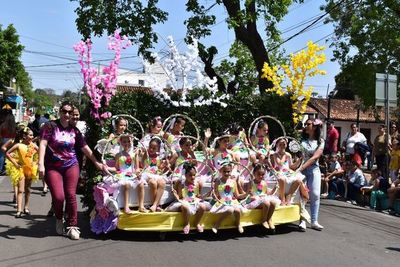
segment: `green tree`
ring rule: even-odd
[[[32,96],[31,91],[32,89],[31,80],[28,73],[26,72],[22,63],[20,59],[24,48],[19,41],[19,37],[16,30],[11,23],[8,27],[3,30],[0,24],[0,89],[10,85],[10,81],[15,78],[17,87],[21,89],[22,93],[28,97]]]
[[[55,90],[50,89],[36,89],[34,92],[33,97],[30,102],[30,106],[33,107],[41,113],[46,113],[50,111],[57,103],[60,97],[54,94],[50,93]]]
[[[334,33],[336,41],[331,45],[334,47],[334,58],[341,64],[341,71],[336,77],[337,88],[339,91],[338,97],[343,96],[352,97],[356,94],[361,97],[366,105],[371,105],[374,103],[375,77],[376,72],[384,73],[386,72],[398,75],[400,71],[400,0],[358,0],[352,1],[326,0],[327,4],[324,10],[331,10],[328,22],[333,22],[335,29]],[[338,8],[331,8],[337,4]]]
[[[261,92],[272,87],[271,82],[261,78],[263,63],[271,64],[271,52],[276,49],[268,49],[266,43],[270,45],[280,41],[280,35],[276,25],[288,12],[288,7],[295,2],[303,2],[303,0],[284,0],[280,1],[270,0],[218,0],[212,1],[186,0],[186,9],[191,15],[185,22],[187,29],[187,36],[186,41],[190,42],[191,36],[200,39],[211,35],[211,27],[216,24],[216,16],[209,13],[214,6],[220,5],[225,8],[228,15],[226,19],[228,26],[234,30],[237,41],[241,42],[249,51],[253,60],[257,76],[257,83]],[[139,53],[149,58],[151,54],[148,50],[157,39],[156,33],[151,30],[155,23],[164,23],[167,19],[168,13],[157,8],[158,0],[148,0],[145,7],[141,0],[114,0],[108,1],[80,0],[70,0],[79,2],[76,12],[78,16],[76,23],[79,32],[86,38],[92,34],[101,35],[105,32],[111,34],[115,29],[120,28],[122,33],[130,37],[139,47]],[[213,63],[218,51],[214,45],[208,48],[200,44],[200,57],[205,65],[205,71],[209,77],[217,77],[219,90],[228,92],[227,84],[223,77],[219,76]],[[263,22],[267,43],[261,36],[258,25]],[[206,3],[214,2],[210,6],[206,7]]]

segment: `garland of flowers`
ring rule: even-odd
[[[198,43],[196,39],[193,38],[193,42],[187,46],[188,50],[183,54],[179,53],[178,49],[175,44],[173,39],[170,35],[167,41],[169,52],[169,57],[160,57],[157,53],[153,53],[152,55],[156,62],[161,66],[167,77],[171,90],[180,94],[181,98],[177,101],[171,99],[170,94],[164,91],[165,85],[159,83],[156,77],[150,73],[150,75],[146,80],[154,92],[156,97],[162,101],[169,103],[173,106],[186,106],[184,107],[209,105],[213,103],[217,103],[226,108],[227,104],[222,101],[228,99],[228,94],[218,95],[217,80],[215,76],[213,79],[203,75],[202,70],[203,66],[199,59]],[[203,95],[193,100],[193,103],[189,102],[187,98],[189,92],[195,88],[207,90],[210,95],[205,99]],[[149,62],[144,60],[143,63],[146,69],[150,69],[151,65]]]
[[[320,46],[310,41],[307,44],[307,50],[303,50],[295,54],[290,54],[290,65],[275,66],[271,67],[268,63],[264,63],[262,78],[265,78],[269,80],[273,83],[273,88],[266,90],[270,92],[274,92],[282,97],[285,93],[289,94],[292,102],[293,116],[293,121],[295,125],[300,122],[313,92],[313,87],[309,86],[305,90],[305,82],[306,78],[315,76],[319,74],[321,75],[325,75],[326,71],[318,69],[318,66],[322,64],[326,61],[326,57],[324,53],[318,53],[324,50],[324,46]],[[290,84],[283,88],[281,84],[284,80],[289,80]]]
[[[116,94],[117,76],[117,72],[121,56],[121,50],[131,46],[131,43],[126,36],[120,36],[120,31],[116,30],[113,36],[108,36],[108,49],[114,51],[115,53],[114,59],[110,63],[110,65],[102,68],[102,74],[99,74],[96,68],[91,67],[92,59],[91,53],[92,43],[90,39],[78,43],[73,47],[75,51],[79,56],[78,62],[81,67],[81,72],[83,75],[84,83],[87,93],[91,100],[92,105],[91,114],[95,119],[106,119],[113,115],[109,112],[100,112],[101,107],[107,107],[112,97]]]

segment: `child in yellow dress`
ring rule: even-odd
[[[16,144],[7,151],[6,154],[7,159],[12,163],[13,170],[8,167],[9,174],[16,185],[18,183],[17,202],[17,212],[15,216],[17,218],[21,218],[23,213],[30,215],[30,212],[28,208],[29,204],[30,191],[31,183],[38,179],[37,154],[38,149],[37,145],[32,142],[33,138],[33,132],[27,127],[22,130],[22,141]],[[22,197],[24,192],[25,194],[25,204],[22,210]],[[14,157],[10,155],[15,151]]]

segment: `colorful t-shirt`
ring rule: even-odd
[[[47,122],[41,129],[40,139],[49,141],[48,142],[45,155],[45,166],[48,167],[67,168],[79,163],[76,156],[75,145],[76,143],[76,148],[81,148],[87,145],[82,135],[79,130],[75,127],[71,126],[63,127],[58,119],[55,121]]]

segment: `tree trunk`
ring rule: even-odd
[[[245,45],[248,47],[255,63],[258,74],[258,82],[260,93],[265,93],[265,90],[273,87],[272,82],[266,79],[261,78],[262,73],[262,69],[265,62],[270,64],[270,60],[265,46],[263,41],[260,35],[257,30],[256,19],[256,5],[255,0],[246,3],[246,13],[247,17],[253,17],[253,20],[248,19],[245,26],[243,23],[237,23],[238,26],[234,27],[236,39],[241,41]],[[228,14],[231,19],[239,18],[240,8],[240,1],[223,0],[223,4],[224,4],[227,10]]]

